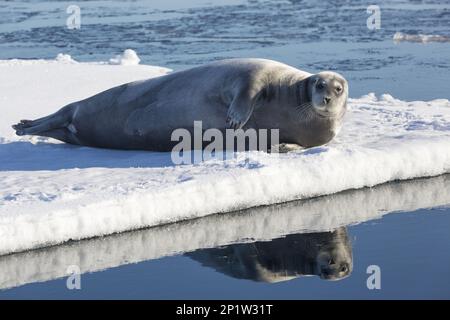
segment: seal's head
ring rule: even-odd
[[[333,117],[342,115],[345,110],[348,94],[348,83],[342,76],[337,73],[328,71],[324,71],[314,75],[309,80],[309,86],[312,106],[317,113],[323,116]]]
[[[348,242],[347,244],[348,238],[343,242],[332,242],[326,245],[320,249],[316,257],[316,274],[320,276],[322,279],[329,280],[339,280],[349,276],[353,269],[351,248]]]

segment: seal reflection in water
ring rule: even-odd
[[[95,147],[125,149],[139,149],[161,151],[171,151],[178,142],[172,140],[172,133],[177,129],[185,129],[193,138],[195,135],[195,121],[202,121],[202,130],[217,129],[225,138],[227,129],[279,130],[277,143],[298,145],[304,147],[311,147],[325,144],[332,140],[339,130],[345,113],[348,94],[348,83],[342,76],[333,72],[308,73],[279,62],[263,59],[228,59],[146,80],[120,85],[83,100],[69,104],[53,114],[34,120],[22,120],[13,126],[17,135],[33,135],[51,137],[68,143]],[[265,141],[270,145],[272,141]]]
[[[353,269],[351,244],[345,226],[330,232],[303,234],[295,234],[265,242],[259,242],[229,245],[225,247],[199,250],[185,254],[205,266],[213,268],[217,271],[235,278],[266,282],[277,282],[290,280],[302,276],[316,275],[325,280],[339,280],[349,276]]]

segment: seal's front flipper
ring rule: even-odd
[[[250,93],[244,91],[238,94],[233,100],[228,110],[227,117],[226,121],[228,128],[236,129],[240,129],[246,124],[250,117],[253,111],[254,107],[253,100]]]
[[[296,144],[280,143],[282,144],[273,145],[270,150],[270,153],[286,153],[296,151],[300,151],[304,149],[305,148],[301,146]]]

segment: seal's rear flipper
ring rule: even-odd
[[[51,115],[34,120],[22,120],[18,123],[11,127],[16,131],[16,134],[20,136],[27,135],[42,135],[41,133],[47,132],[51,130],[63,128],[67,127],[70,123],[71,117],[71,112],[67,109],[64,108],[59,111]]]

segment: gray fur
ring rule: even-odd
[[[346,108],[348,89],[346,80],[336,73],[326,72],[313,75],[278,62],[262,59],[229,59],[147,80],[134,82],[115,87],[83,100],[67,105],[52,115],[32,121],[24,120],[13,126],[18,135],[37,135],[51,137],[73,144],[107,148],[170,151],[177,142],[171,141],[171,135],[174,129],[183,128],[193,133],[193,121],[203,121],[203,130],[214,128],[224,131],[228,128],[280,129],[280,143],[291,143],[306,147],[310,147],[325,144],[333,138],[341,124]],[[321,91],[315,88],[318,82],[323,81],[329,85]],[[341,86],[344,91],[338,96],[334,90],[335,84]],[[331,100],[328,105],[323,105],[322,101],[325,96],[329,96]]]

